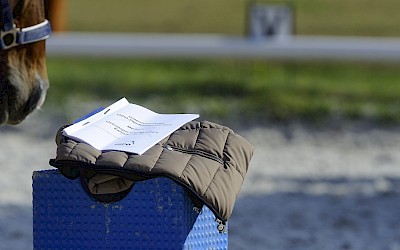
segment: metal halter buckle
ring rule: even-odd
[[[1,49],[6,50],[10,48],[14,47],[18,45],[17,40],[17,36],[20,29],[18,28],[14,25],[13,29],[6,31],[0,30],[0,35]]]

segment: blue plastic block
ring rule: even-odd
[[[218,233],[214,214],[204,205],[201,214],[194,212],[192,202],[182,187],[167,178],[157,178],[135,183],[134,187],[128,195],[120,201],[107,204],[93,200],[82,188],[79,180],[69,180],[61,175],[57,170],[49,170],[33,172],[33,241],[34,249],[188,249],[227,249],[228,243],[228,233]]]

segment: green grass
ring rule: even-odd
[[[68,24],[70,30],[83,31],[151,32],[205,33],[218,33],[236,35],[245,35],[247,8],[250,3],[250,0],[221,0],[217,1],[209,0],[198,1],[194,0],[154,0],[150,1],[134,0],[120,0],[113,2],[106,0],[67,0]],[[305,0],[301,1],[297,0],[259,0],[255,2],[268,3],[287,3],[294,7],[295,13],[296,34],[377,36],[400,36],[400,16],[397,12],[400,8],[400,1],[394,0],[383,0],[379,1],[371,0]]]
[[[164,60],[154,61],[74,59],[63,60],[51,59],[47,61],[51,86],[46,105],[62,104],[72,97],[83,100],[106,100],[105,105],[124,96],[131,101],[148,107],[157,112],[199,112],[203,118],[240,121],[282,121],[301,120],[315,122],[321,122],[334,118],[357,119],[361,118],[382,122],[400,122],[400,72],[397,66],[361,64],[293,63],[268,63],[257,61],[178,61]]]
[[[48,66],[51,85],[46,106],[50,106],[67,102],[72,99],[87,100],[103,100],[107,104],[123,96],[127,97],[132,101],[146,106],[158,112],[198,112],[206,119],[229,119],[245,121],[287,120],[305,120],[315,122],[325,121],[333,118],[360,119],[368,119],[384,122],[400,123],[400,73],[398,65],[321,63],[268,63],[256,61],[204,61],[140,60],[48,59]],[[241,0],[200,1],[190,0],[156,0],[150,1],[128,0],[111,1],[103,0],[89,0],[85,1],[69,0],[67,4],[69,30],[78,31],[151,32],[192,33],[219,33],[231,35],[245,35],[246,25],[246,9],[251,1]],[[257,2],[290,3],[295,11],[296,34],[321,35],[394,36],[400,36],[400,16],[397,12],[400,7],[400,1],[392,0],[375,1],[371,0],[303,0],[260,0]]]

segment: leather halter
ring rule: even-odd
[[[38,24],[29,27],[21,28],[16,27],[14,23],[14,18],[11,3],[10,5],[10,0],[0,0],[0,2],[2,26],[0,30],[0,50],[6,50],[16,46],[22,45],[39,41],[47,39],[51,32],[50,22],[46,19],[42,22]]]

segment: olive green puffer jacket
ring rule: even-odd
[[[62,135],[62,127],[57,134],[56,141],[58,146],[56,158],[49,161],[51,165],[58,168],[62,174],[69,178],[76,178],[84,175],[89,176],[87,184],[91,194],[99,194],[116,193],[129,189],[134,181],[161,176],[169,177],[185,188],[197,204],[205,204],[214,212],[215,216],[224,223],[229,219],[236,199],[242,186],[253,152],[253,148],[245,139],[228,128],[217,124],[205,121],[201,122],[194,121],[186,124],[148,150],[142,156],[118,151],[100,151],[87,144],[75,141]]]

